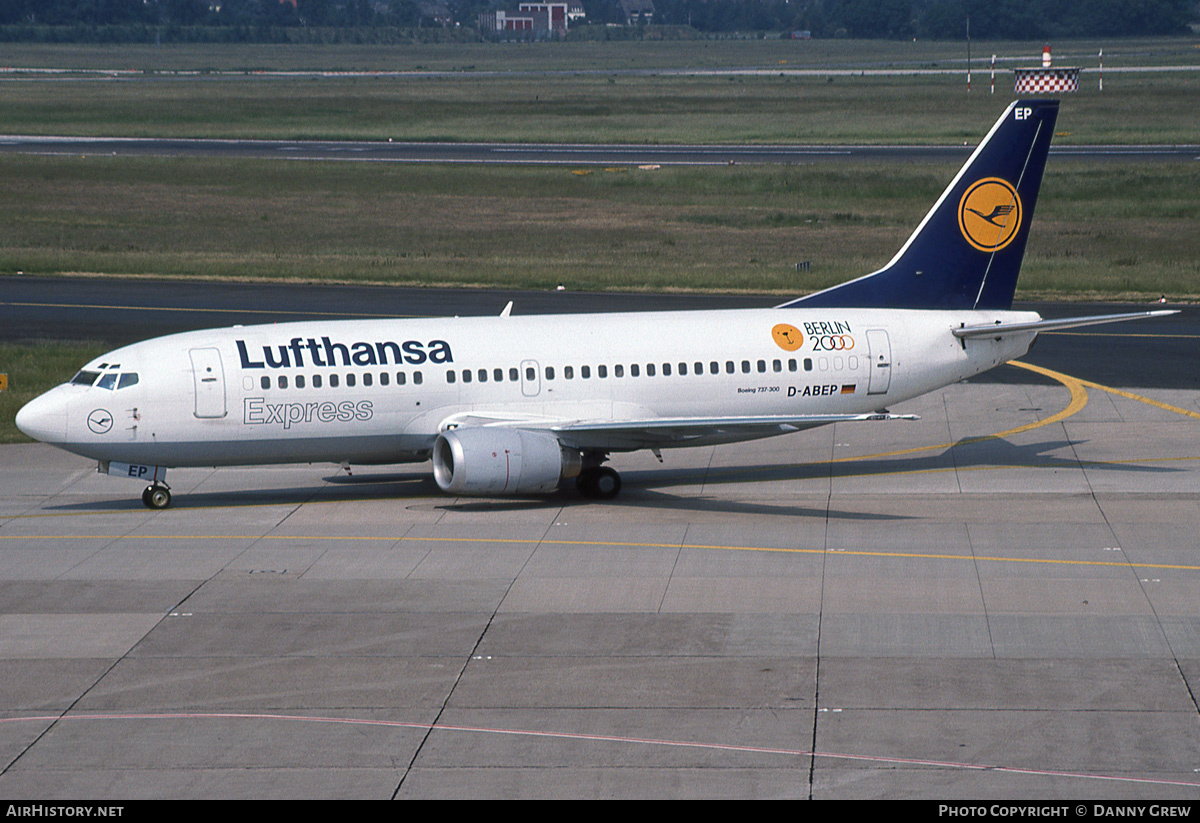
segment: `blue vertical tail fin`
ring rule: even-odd
[[[1016,101],[1008,107],[898,253],[884,268],[859,278],[779,306],[892,308],[1007,309],[1011,306],[1058,111],[1058,101]]]

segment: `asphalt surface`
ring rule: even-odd
[[[0,276],[0,340],[61,339],[102,341],[116,346],[174,332],[213,327],[303,320],[390,317],[497,315],[512,300],[514,314],[767,307],[784,301],[779,296],[685,294],[671,295],[617,293],[544,292],[486,289],[470,290],[279,284],[239,284],[117,278],[49,278]],[[1170,317],[1044,334],[1024,361],[1108,385],[1189,389],[1200,389],[1200,307],[1164,305],[1023,303],[1015,308],[1036,310],[1046,318],[1128,312],[1159,308],[1179,308],[1181,313]],[[983,382],[1028,382],[1042,379],[1014,368],[1000,368],[974,379]]]
[[[41,136],[0,135],[0,153],[89,156],[177,156],[373,162],[589,165],[663,165],[790,164],[826,161],[867,160],[894,162],[938,162],[963,161],[975,146],[665,145],[610,145],[426,142],[239,140]],[[1123,161],[1191,161],[1200,159],[1200,145],[1184,145],[1051,147],[1054,158]]]
[[[625,487],[616,502],[594,503],[569,490],[538,498],[450,498],[437,491],[428,465],[362,468],[310,465],[171,470],[174,505],[156,513],[139,503],[140,484],[97,474],[94,463],[41,444],[0,446],[0,796],[54,800],[161,798],[796,798],[1053,799],[1114,803],[1200,800],[1200,557],[1195,530],[1200,504],[1200,392],[1196,386],[1197,308],[1169,318],[1045,337],[1028,359],[1065,373],[1050,381],[1012,365],[992,372],[992,385],[957,384],[893,408],[919,420],[833,426],[747,444],[615,456]],[[511,298],[516,313],[772,305],[777,298],[477,291],[8,277],[0,279],[2,338],[83,337],[119,343],[187,328],[302,319],[498,313]],[[1044,305],[1046,316],[1121,311],[1132,307]]]
[[[626,483],[616,502],[592,503],[569,491],[538,498],[452,498],[438,493],[426,465],[340,469],[326,465],[172,470],[174,505],[151,512],[138,501],[141,484],[97,474],[94,463],[39,444],[0,446],[0,796],[40,802],[169,798],[916,798],[1030,805],[1025,799],[1105,804],[1192,808],[1200,791],[1200,553],[1195,532],[1200,503],[1200,391],[1085,387],[1068,377],[1053,385],[950,386],[897,407],[920,420],[838,425],[747,444],[670,451],[661,465],[645,451],[613,458]]]

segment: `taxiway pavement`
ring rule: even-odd
[[[1200,798],[1200,392],[1188,388],[1113,390],[1060,375],[1034,382],[952,386],[894,409],[921,415],[919,422],[839,425],[750,444],[668,452],[661,467],[648,453],[616,457],[626,488],[614,503],[593,503],[567,492],[540,499],[455,499],[438,494],[426,466],[355,469],[352,478],[331,465],[174,471],[174,508],[156,513],[142,507],[137,484],[97,475],[90,462],[41,445],[0,446],[0,796],[51,799],[166,797],[653,797]]]

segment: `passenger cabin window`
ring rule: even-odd
[[[396,385],[406,385],[406,376],[405,372],[396,372]]]
[[[419,385],[423,383],[423,375],[421,371],[416,371],[413,375],[413,383]]]
[[[329,377],[329,384],[331,388],[335,388],[339,387],[339,375],[335,374],[331,374]]]
[[[270,378],[265,375],[261,377],[260,382],[261,388],[265,390],[270,388]]]
[[[373,382],[373,374],[368,372],[363,375],[363,386],[372,386]]]
[[[388,386],[390,382],[390,375],[385,372],[379,374],[379,381],[381,386]]]
[[[453,370],[448,370],[446,373],[446,377],[447,383],[452,384],[456,382],[456,372]]]
[[[509,372],[509,380],[512,382],[517,382],[519,379],[519,373],[517,367],[510,367]]]
[[[621,363],[614,366],[614,375],[616,378],[620,378],[624,377],[624,367]]]
[[[569,380],[573,379],[574,375],[574,368],[571,366],[565,366],[563,370],[563,374],[565,379]]]
[[[503,369],[499,368],[495,368],[493,371],[493,378],[494,382],[503,382]]]
[[[580,367],[580,375],[582,379],[589,379],[591,375],[590,370],[590,366],[585,365]]]
[[[356,375],[352,373],[346,375],[346,387],[354,387],[356,384]]]
[[[305,388],[306,381],[304,375],[297,375],[295,379],[295,384],[296,388],[301,389]]]
[[[555,377],[555,371],[554,367],[548,366],[545,369],[545,375],[547,380],[553,380]]]
[[[283,389],[288,388],[288,379],[286,375],[279,375],[277,379],[278,388]]]
[[[607,365],[597,365],[597,377],[602,379],[608,377],[607,369]]]

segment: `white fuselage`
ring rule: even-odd
[[[93,459],[169,467],[298,462],[392,463],[426,460],[439,433],[462,419],[526,420],[534,428],[556,422],[868,413],[972,376],[1027,352],[1035,333],[959,340],[950,331],[958,327],[1039,319],[1031,312],[795,308],[716,311],[310,322],[224,328],[171,335],[120,348],[84,367],[107,377],[58,387],[22,409],[20,426],[37,438]],[[763,436],[731,428],[685,445],[733,441]]]

